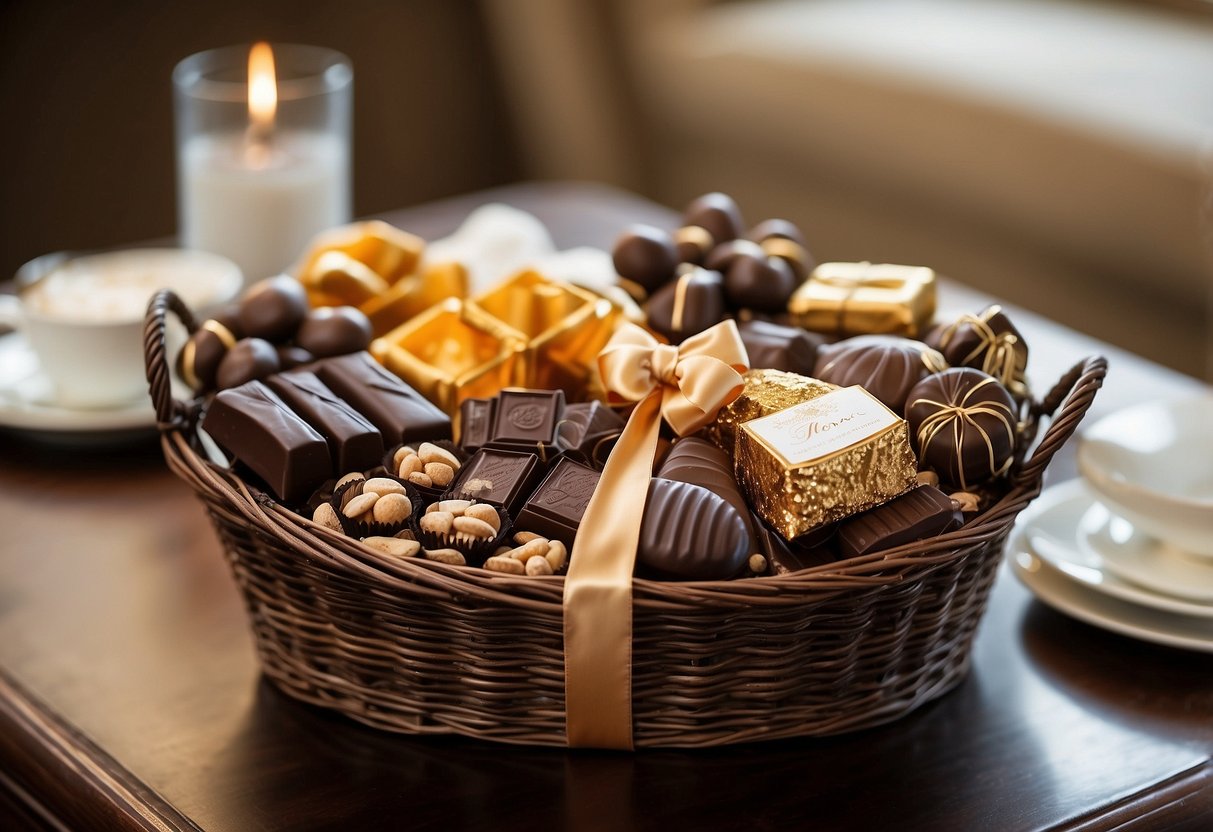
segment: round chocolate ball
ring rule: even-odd
[[[724,287],[727,301],[734,308],[755,310],[761,312],[774,313],[785,309],[799,282],[789,265],[782,259],[764,256],[757,257],[744,255],[734,258],[724,275]]]
[[[372,326],[366,315],[354,307],[342,306],[338,307],[324,307],[311,310],[305,317],[296,334],[296,344],[317,358],[343,355],[367,349],[372,339]]]
[[[288,370],[309,363],[315,359],[315,356],[301,347],[293,345],[280,345],[275,348],[279,358],[280,370]]]
[[[904,411],[908,394],[913,387],[930,375],[948,368],[942,356],[922,342],[891,335],[866,335],[849,338],[820,348],[813,377],[841,386],[860,385],[896,413],[900,414]]]
[[[715,246],[706,257],[703,264],[705,268],[725,273],[736,259],[743,256],[761,260],[766,256],[761,247],[752,240],[736,239]]]
[[[230,389],[255,379],[262,379],[280,370],[280,361],[274,345],[263,339],[250,337],[240,340],[228,351],[219,364],[216,375],[216,386],[220,389]]]
[[[776,238],[789,240],[804,246],[806,242],[799,228],[793,223],[784,219],[773,218],[762,221],[752,228],[747,236],[750,240],[760,243],[767,239]]]
[[[650,298],[646,308],[649,325],[673,343],[680,343],[684,338],[702,331],[724,319],[726,311],[722,277],[719,272],[696,268],[682,275],[676,280],[662,287]]]
[[[240,328],[244,336],[259,338],[275,343],[281,343],[291,339],[306,315],[309,307],[306,291],[298,281],[285,274],[261,280],[248,289],[241,300],[239,314]]]
[[[638,284],[650,293],[671,279],[680,260],[678,250],[673,238],[669,233],[657,227],[646,225],[632,225],[616,241],[613,251],[613,261],[616,272],[621,276]]]
[[[673,237],[677,251],[679,263],[690,263],[696,265],[703,265],[706,258],[710,253],[715,245],[715,240],[707,230],[699,226],[693,225],[681,227],[675,231]]]
[[[948,490],[970,491],[1006,473],[1014,460],[1017,431],[1016,406],[1008,390],[995,378],[979,370],[964,367],[949,369],[922,379],[908,394],[905,412],[912,442],[919,455],[920,465],[934,471]]]
[[[219,321],[212,319],[203,323],[196,332],[192,334],[178,355],[176,364],[178,375],[197,393],[214,389],[216,382],[216,376],[220,362],[237,339],[230,329]]]
[[[741,236],[744,226],[740,211],[733,198],[724,193],[714,192],[698,197],[689,204],[683,216],[683,225],[699,226],[707,230],[712,236],[714,244],[718,245]]]

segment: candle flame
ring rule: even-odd
[[[276,74],[273,54],[270,45],[265,42],[258,42],[252,46],[249,54],[248,71],[249,86],[248,99],[249,114],[252,125],[260,131],[268,131],[273,125],[277,104]]]

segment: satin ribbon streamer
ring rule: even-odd
[[[631,583],[647,492],[663,419],[679,436],[691,433],[712,422],[718,410],[740,394],[749,360],[734,323],[729,320],[687,339],[679,346],[662,345],[638,325],[624,324],[597,357],[609,401],[637,403],[603,471],[598,486],[585,511],[570,560],[563,596],[567,741],[569,746],[626,749],[633,748],[631,695],[632,609]]]

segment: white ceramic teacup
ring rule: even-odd
[[[1189,554],[1213,559],[1213,395],[1171,403],[1146,403],[1108,415],[1081,433],[1077,455],[1080,472],[1101,502],[1115,514],[1129,521],[1134,527]]]
[[[0,297],[0,321],[21,331],[37,356],[42,370],[55,387],[57,404],[68,408],[99,409],[126,405],[147,393],[142,342],[144,313],[151,296],[160,288],[172,288],[196,311],[207,312],[237,296],[243,281],[239,268],[227,259],[204,252],[173,249],[134,249],[81,256],[48,255],[26,264],[17,275],[18,295]]]

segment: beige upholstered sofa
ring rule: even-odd
[[[569,0],[485,0],[498,65],[532,174],[618,182],[675,205],[708,188],[735,194],[752,218],[782,214],[803,224],[817,259],[865,259],[922,264],[1188,372],[1208,377],[1210,371],[1213,228],[1213,15],[1187,14],[1148,3],[1051,0],[768,0],[712,3],[693,0],[625,0],[616,3]]]

